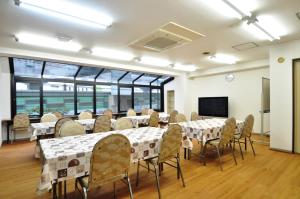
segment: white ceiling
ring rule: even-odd
[[[32,50],[40,52],[57,53],[68,56],[74,56],[87,59],[97,59],[107,61],[101,58],[95,57],[84,52],[75,53],[39,48],[17,43],[12,39],[11,35],[18,33],[22,31],[46,35],[53,36],[59,33],[71,36],[76,41],[80,42],[84,47],[91,48],[96,46],[112,48],[132,52],[139,56],[145,55],[168,59],[174,63],[177,62],[189,64],[194,64],[202,68],[224,66],[224,64],[217,64],[210,61],[202,53],[206,51],[214,53],[222,53],[237,56],[241,63],[268,58],[268,46],[278,43],[294,40],[300,38],[300,22],[296,17],[295,13],[300,11],[300,0],[243,0],[251,3],[255,9],[253,11],[259,15],[270,15],[276,19],[284,28],[287,34],[281,37],[281,40],[272,42],[259,40],[244,30],[238,24],[239,20],[232,18],[225,17],[220,13],[210,7],[202,0],[108,0],[73,0],[73,2],[89,7],[100,10],[110,15],[114,21],[112,27],[108,29],[96,29],[78,25],[37,13],[18,7],[13,4],[13,0],[1,0],[0,5],[0,46],[5,47]],[[174,22],[206,35],[205,37],[182,46],[159,53],[135,50],[128,47],[128,44],[150,33],[170,21]],[[253,49],[242,51],[235,51],[232,46],[248,42],[255,42],[260,46]],[[138,65],[135,62],[129,63],[126,64]],[[122,65],[126,62],[120,62]]]

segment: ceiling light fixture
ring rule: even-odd
[[[78,23],[82,25],[85,25],[98,28],[105,28],[110,27],[112,23],[112,19],[108,16],[91,9],[78,5],[69,2],[65,2],[57,0],[46,1],[44,0],[14,0],[15,5],[44,14],[46,14],[67,20]]]
[[[196,71],[197,67],[194,65],[186,65],[178,63],[179,64],[175,64],[173,67],[173,69],[187,72],[191,72]]]
[[[156,58],[150,57],[141,57],[140,60],[139,64],[140,63],[148,65],[163,67],[166,67],[170,65],[171,64],[168,60]]]
[[[51,48],[56,49],[68,51],[78,52],[82,47],[79,43],[73,42],[72,40],[66,41],[62,41],[57,38],[53,38],[39,35],[28,33],[20,33],[15,35],[16,41],[22,43],[30,45],[38,46],[47,48]]]
[[[92,49],[92,55],[93,55],[110,59],[120,60],[125,61],[129,61],[133,60],[134,56],[133,54],[121,51],[110,49],[96,47]]]
[[[227,64],[235,64],[238,60],[238,59],[232,56],[221,54],[214,54],[216,55],[209,56],[209,59],[215,62]]]

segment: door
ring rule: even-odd
[[[293,110],[293,127],[294,131],[293,140],[293,151],[296,153],[300,153],[300,121],[299,123],[300,117],[300,60],[294,62],[293,71]]]
[[[175,108],[175,101],[174,97],[175,93],[174,90],[169,90],[171,91],[167,91],[167,113],[171,113]]]

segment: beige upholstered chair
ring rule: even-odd
[[[62,137],[70,136],[81,135],[85,134],[85,128],[80,124],[79,123],[72,120],[73,121],[67,121],[63,123],[59,131],[59,136]]]
[[[253,130],[254,120],[254,116],[250,114],[250,115],[247,116],[244,122],[244,125],[241,134],[235,134],[234,137],[234,145],[236,141],[238,142],[242,159],[244,159],[242,150],[241,146],[241,142],[242,143],[246,145],[247,139],[247,137],[249,141],[253,152],[254,157],[256,155],[255,152],[253,145],[253,141],[251,139],[252,132]],[[241,139],[245,139],[245,142],[240,141]]]
[[[155,174],[156,176],[156,180],[159,197],[160,199],[161,197],[159,181],[159,174],[161,171],[162,165],[165,164],[169,165],[177,169],[177,179],[181,178],[183,186],[185,187],[185,184],[180,164],[180,149],[182,138],[182,128],[177,124],[171,124],[168,129],[163,135],[162,140],[160,147],[160,151],[158,157],[148,159],[144,160],[149,164],[153,165]],[[140,164],[140,161],[138,161],[137,169],[136,186],[138,186],[139,178],[139,167],[141,166],[146,168],[145,166]],[[176,163],[171,160],[175,158],[176,159]],[[175,163],[176,165],[173,164]]]
[[[52,114],[53,114],[58,118],[56,119],[60,119],[64,117],[63,113],[56,111],[57,112],[52,112]]]
[[[121,130],[133,128],[133,125],[131,121],[127,118],[119,118],[116,122],[115,126],[115,130]]]
[[[109,116],[105,115],[100,115],[102,116],[98,116],[95,120],[93,131],[93,133],[106,132],[111,131],[111,120]]]
[[[93,149],[92,154],[90,161],[90,172],[89,176],[77,178],[75,183],[76,187],[79,191],[78,184],[79,183],[83,190],[83,195],[85,199],[87,199],[89,191],[93,189],[105,185],[103,184],[114,183],[114,197],[115,195],[115,181],[121,180],[125,182],[128,186],[130,194],[130,198],[132,199],[133,197],[130,181],[128,174],[130,166],[131,145],[128,139],[124,135],[118,134],[112,134],[102,139],[96,143]]]
[[[171,112],[170,115],[168,123],[177,123],[177,117],[178,111],[175,110]]]
[[[55,115],[51,113],[46,113],[48,114],[44,114],[41,118],[41,123],[54,122],[56,122],[58,119]]]
[[[201,116],[199,116],[196,112],[192,112],[191,115],[191,121],[194,121],[201,120]]]
[[[103,114],[104,115],[109,116],[110,119],[114,118],[113,117],[113,111],[110,109],[108,109],[104,111]]]
[[[153,112],[150,116],[149,122],[149,126],[152,127],[158,127],[159,125],[159,114],[157,112]]]
[[[187,122],[186,116],[184,114],[180,113],[177,115],[177,121],[178,123],[183,122]]]
[[[129,109],[127,112],[127,116],[136,116],[136,112],[132,109]]]
[[[29,128],[30,124],[29,116],[28,115],[23,113],[18,113],[20,114],[16,114],[13,119],[13,125],[12,132],[14,137],[14,141],[16,138],[16,133],[28,133]]]
[[[152,109],[149,109],[148,111],[148,115],[150,115],[154,112],[156,112]]]
[[[55,133],[54,137],[59,137],[60,129],[63,123],[67,121],[72,121],[72,119],[67,117],[63,118],[62,118],[57,121],[55,125]]]
[[[149,108],[143,108],[141,111],[141,115],[148,115]]]
[[[88,111],[84,111],[82,112],[78,115],[78,119],[80,120],[91,119],[93,118],[93,116],[92,112]]]
[[[217,150],[219,161],[219,163],[221,171],[223,171],[221,158],[220,153],[220,149],[224,149],[225,147],[229,145],[230,148],[234,159],[236,166],[237,164],[234,152],[233,147],[231,143],[234,141],[234,137],[236,126],[236,122],[235,118],[230,118],[225,121],[225,125],[222,128],[221,133],[221,137],[218,139],[210,140],[206,142],[203,149],[203,153],[205,153],[206,149],[208,144],[214,146]],[[203,156],[204,158],[204,164],[206,163],[205,160],[205,156]]]

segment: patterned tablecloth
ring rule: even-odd
[[[48,122],[46,123],[32,123],[31,126],[33,130],[32,133],[31,140],[35,140],[37,137],[38,136],[52,134],[54,134],[54,130],[56,122]],[[83,120],[74,120],[84,126],[86,130],[92,130],[94,126],[94,123],[95,119],[87,119]],[[111,119],[111,124],[112,128],[114,128],[116,121],[115,119]]]
[[[132,148],[131,153],[131,159],[133,163],[140,159],[153,157],[158,155],[161,139],[162,141],[162,136],[166,129],[147,127],[143,127],[141,128],[137,128],[118,131],[114,131],[103,133],[98,133],[75,136],[40,140],[41,152],[43,156],[42,173],[38,189],[41,191],[47,189],[52,183],[83,176],[89,173],[90,165],[90,159],[94,145],[103,138],[111,134],[118,133],[125,135],[130,141]]]
[[[138,128],[139,124],[148,125],[150,119],[150,115],[142,115],[140,116],[130,116],[124,117],[130,119],[134,127]],[[160,122],[168,123],[169,118],[169,114],[165,113],[159,113],[159,118]]]
[[[179,123],[179,124],[182,128],[183,132],[186,136],[187,138],[194,139],[201,141],[204,145],[207,140],[209,140],[219,138],[221,134],[221,129],[224,124],[226,119],[212,118],[214,119],[207,119],[203,120],[191,121]],[[186,148],[192,149],[193,147],[192,142],[188,139],[187,139],[183,141],[183,147]],[[236,121],[237,125],[236,130],[237,133],[241,133],[241,131],[243,127],[243,121],[238,120]]]

